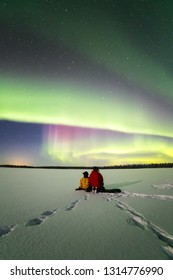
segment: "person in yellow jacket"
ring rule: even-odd
[[[88,176],[89,174],[86,170],[84,173],[83,171],[83,176],[80,180],[80,184],[79,188],[75,189],[78,190],[85,190],[86,191],[89,187],[89,180]]]

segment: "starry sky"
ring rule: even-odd
[[[42,0],[0,1],[0,164],[59,165],[107,165],[173,162],[173,14],[173,0]]]

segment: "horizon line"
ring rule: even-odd
[[[151,163],[145,164],[147,163],[135,164],[123,164],[117,165],[99,166],[100,165],[96,166],[100,169],[114,169],[135,168],[151,168],[151,167],[155,168],[160,167],[160,168],[169,167],[173,167],[173,162],[166,162],[164,163]],[[30,168],[55,169],[93,169],[93,166],[84,166],[86,165],[81,166],[77,166],[69,165],[65,166],[59,165],[31,165],[9,164],[0,164],[0,167],[4,167],[19,168]]]

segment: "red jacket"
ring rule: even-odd
[[[89,178],[89,183],[91,187],[93,187],[102,188],[103,186],[103,176],[97,171],[93,170],[90,175]]]

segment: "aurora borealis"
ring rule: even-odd
[[[45,1],[14,1],[0,1],[0,30],[1,34],[0,53],[0,164],[81,165],[108,165],[142,163],[150,163],[173,162],[173,15],[173,4],[171,0],[140,0],[104,0]]]

